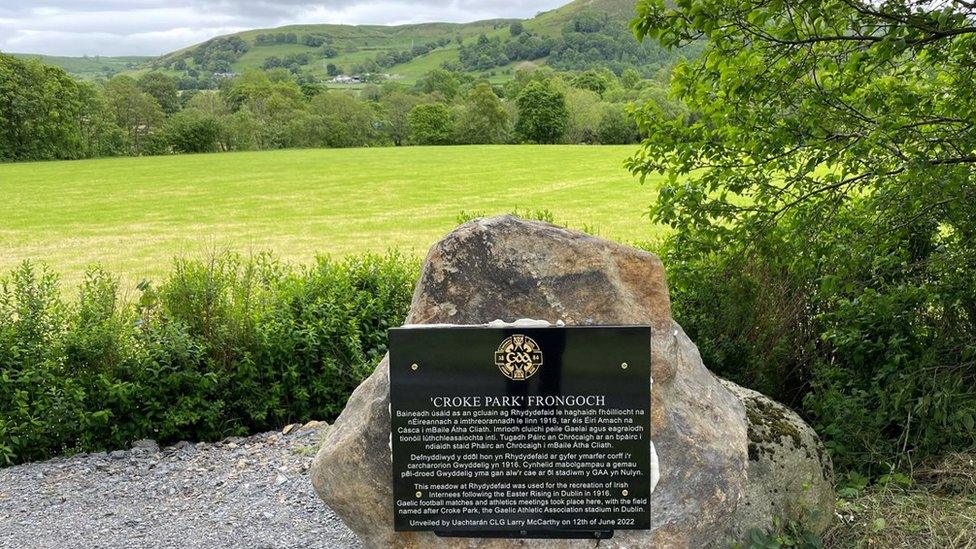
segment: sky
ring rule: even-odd
[[[564,0],[330,0],[317,2],[298,0],[0,0],[0,51],[72,56],[91,55],[158,55],[206,40],[214,36],[250,29],[275,27],[290,24],[324,23],[389,25],[439,21],[463,22],[500,17],[530,17],[568,2]]]

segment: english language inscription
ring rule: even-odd
[[[646,326],[606,327],[450,327],[402,327],[390,331],[390,373],[395,529],[399,531],[432,531],[447,536],[560,537],[606,537],[616,530],[650,528],[650,328]]]

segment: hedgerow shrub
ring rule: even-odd
[[[865,211],[868,200],[837,209],[829,218],[788,214],[775,229],[756,235],[751,241],[717,238],[711,234],[687,228],[671,237],[662,254],[667,266],[676,319],[700,348],[705,364],[718,374],[771,395],[801,411],[825,439],[839,470],[871,475],[887,473],[891,467],[907,468],[929,456],[972,449],[976,442],[976,283],[972,270],[959,270],[961,263],[976,267],[976,256],[969,237],[923,221],[880,232],[872,215]]]
[[[158,286],[142,282],[136,300],[123,300],[117,280],[99,268],[89,270],[75,298],[66,300],[54,273],[26,262],[0,283],[0,464],[42,459],[64,453],[120,448],[141,437],[169,442],[181,439],[206,440],[276,428],[290,422],[337,416],[352,390],[366,377],[386,350],[386,330],[401,323],[407,312],[419,265],[396,255],[366,256],[339,261],[321,258],[314,265],[296,269],[266,255],[248,258],[225,254],[207,261],[177,260],[171,274]]]

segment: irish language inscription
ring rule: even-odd
[[[433,531],[443,535],[538,537],[608,536],[615,530],[649,528],[650,514],[650,393],[650,327],[457,327],[403,327],[390,331],[390,372],[395,528],[399,531]]]

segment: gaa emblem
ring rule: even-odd
[[[516,334],[509,337],[502,342],[495,353],[495,364],[506,377],[516,381],[524,381],[536,373],[543,363],[543,356],[539,345],[532,339],[524,335]]]

